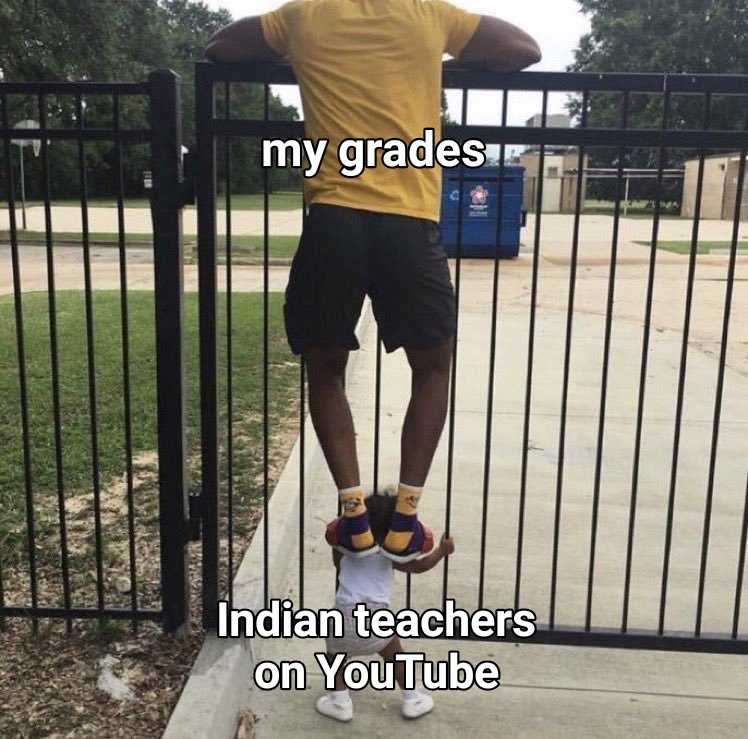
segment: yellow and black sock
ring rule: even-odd
[[[344,546],[348,546],[355,551],[364,551],[374,546],[374,538],[369,523],[367,509],[364,502],[365,494],[362,488],[358,486],[339,490],[339,497],[346,526],[346,532],[350,538],[350,542],[341,542]]]
[[[400,483],[398,487],[397,501],[389,531],[384,541],[385,550],[395,553],[399,553],[407,550],[414,534],[417,520],[417,507],[424,488]]]

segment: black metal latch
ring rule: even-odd
[[[187,524],[187,528],[185,536],[187,541],[199,541],[201,537],[202,502],[200,493],[190,493],[188,496],[188,510],[189,516]]]

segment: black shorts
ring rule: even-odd
[[[355,330],[365,295],[369,294],[386,352],[400,348],[430,348],[455,335],[456,327],[455,298],[445,250],[441,247],[439,225],[431,220],[316,203],[310,207],[298,248],[292,263],[284,308],[287,336],[292,351],[299,355],[309,346],[338,347],[354,350],[359,348]]]

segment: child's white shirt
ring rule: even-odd
[[[392,595],[393,573],[392,561],[378,552],[366,557],[360,558],[343,555],[340,564],[338,589],[336,593],[336,604],[340,606],[354,606],[358,603],[372,603],[389,607]]]

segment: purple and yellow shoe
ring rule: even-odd
[[[361,516],[353,517],[342,516],[335,519],[327,525],[325,535],[327,543],[335,549],[346,555],[358,558],[369,556],[379,551],[379,547],[375,542],[369,526],[368,513]]]
[[[343,515],[328,525],[326,535],[327,542],[343,553],[356,557],[366,557],[380,550],[374,539],[370,526],[368,511],[364,501],[365,493],[359,486],[340,491],[340,502]]]
[[[434,539],[433,532],[413,515],[405,515],[394,512],[392,519],[390,529],[381,547],[381,553],[392,561],[402,564],[409,562],[429,553],[434,548]]]
[[[398,487],[397,500],[390,524],[390,528],[382,544],[382,553],[393,561],[400,563],[405,563],[413,560],[430,551],[433,547],[433,533],[418,521],[417,514],[417,509],[423,489],[400,483]]]

